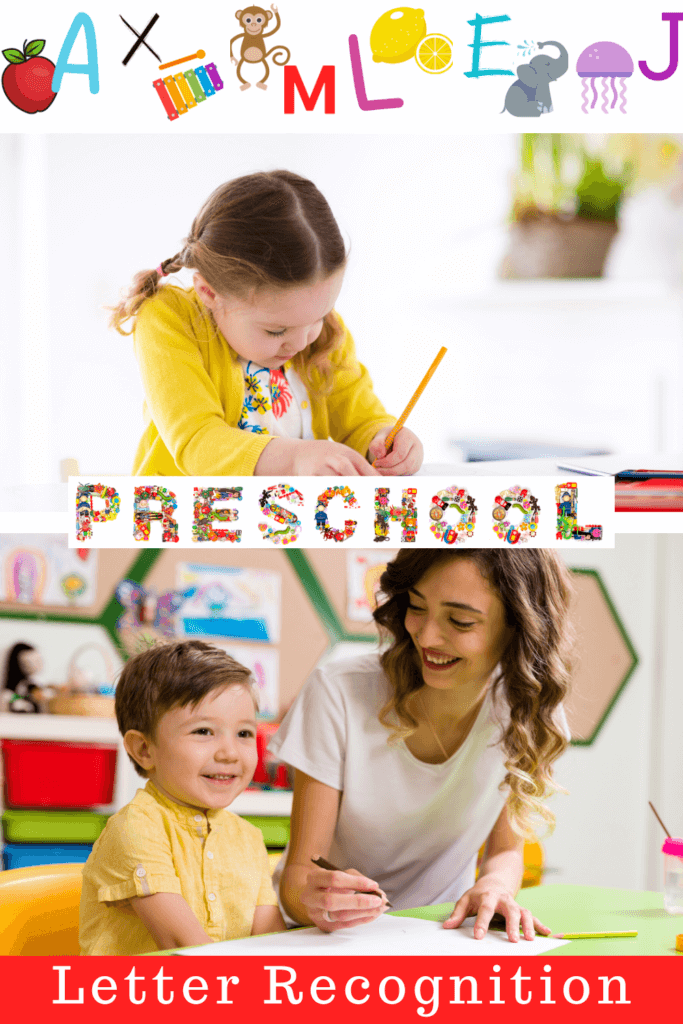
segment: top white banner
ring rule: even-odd
[[[280,6],[232,8],[212,0],[197,5],[161,0],[148,4],[133,0],[114,6],[107,0],[85,0],[82,6],[36,0],[27,5],[4,4],[0,19],[0,46],[3,56],[0,132],[136,133],[409,133],[614,132],[675,131],[680,120],[679,36],[683,14],[654,3],[628,5],[582,0],[569,4],[491,0],[482,11],[477,3],[431,0],[422,7],[392,7],[373,0],[345,0],[340,4],[308,0],[284,0]]]

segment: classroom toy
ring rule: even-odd
[[[348,485],[342,487],[336,486],[327,488],[323,493],[318,496],[315,517],[316,528],[322,533],[325,540],[332,540],[336,542],[343,542],[353,536],[357,524],[357,520],[345,519],[343,530],[339,530],[329,525],[327,510],[330,501],[336,497],[341,497],[345,508],[359,507],[358,501]]]
[[[238,518],[238,510],[230,508],[216,508],[214,503],[227,500],[242,501],[242,487],[232,487],[224,488],[194,488],[194,497],[193,504],[194,514],[192,530],[193,541],[200,542],[206,542],[227,541],[233,543],[240,543],[242,535],[242,531],[238,529],[215,529],[214,521],[225,522],[235,522]]]
[[[296,514],[275,503],[273,499],[285,500],[299,507],[304,507],[304,498],[300,491],[288,484],[278,484],[264,490],[258,500],[263,514],[273,519],[280,524],[281,529],[275,529],[264,523],[259,523],[258,528],[263,534],[263,540],[269,540],[275,544],[287,545],[296,541],[302,529],[301,521]]]
[[[99,484],[78,484],[76,495],[76,506],[77,540],[88,540],[92,538],[92,522],[103,522],[116,519],[120,510],[120,497],[115,488],[98,483]],[[104,499],[104,509],[94,509],[93,502],[94,497]]]
[[[214,62],[154,80],[153,85],[170,121],[174,121],[224,88],[224,84]],[[184,62],[180,59],[162,67],[166,67]]]
[[[374,542],[389,541],[390,527],[390,521],[400,521],[402,525],[401,543],[415,543],[417,534],[417,508],[416,504],[417,488],[404,489],[402,493],[402,503],[401,507],[391,505],[389,497],[390,490],[387,486],[375,489],[374,511],[375,509],[374,530]]]
[[[540,507],[536,498],[528,490],[516,485],[503,491],[495,497],[492,511],[493,529],[500,540],[510,544],[525,543],[536,536],[538,526]],[[521,511],[523,519],[517,524],[511,523],[508,512],[512,509]]]
[[[448,545],[452,545],[463,542],[468,537],[472,538],[475,528],[477,507],[472,497],[465,488],[459,488],[455,484],[439,492],[433,496],[429,514],[430,518],[430,530],[437,539]],[[449,509],[453,509],[459,517],[456,523],[451,523],[445,518],[445,514]]]
[[[578,525],[578,488],[576,482],[569,482],[555,486],[555,498],[557,514],[556,535],[557,540],[564,539],[585,540],[589,541],[602,539],[602,526],[598,524],[591,524],[584,527]]]
[[[136,541],[148,541],[150,536],[150,522],[155,521],[162,521],[162,543],[178,542],[178,524],[173,514],[177,508],[177,499],[174,493],[159,485],[141,485],[134,488],[134,525],[133,536]],[[150,501],[159,501],[161,505],[161,511],[150,510]]]

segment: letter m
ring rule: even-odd
[[[295,87],[298,92],[306,110],[311,112],[314,108],[324,87],[325,90],[324,101],[324,114],[335,114],[335,65],[326,65],[322,67],[311,95],[309,95],[303,83],[297,66],[287,65],[284,69],[284,114],[293,114],[295,102]]]

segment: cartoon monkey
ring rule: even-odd
[[[291,55],[289,49],[283,46],[277,46],[266,52],[265,38],[272,35],[280,29],[281,21],[277,8],[274,4],[270,6],[273,13],[256,6],[252,6],[236,11],[235,16],[244,30],[230,41],[230,54],[232,63],[237,65],[237,76],[241,83],[240,89],[243,91],[249,88],[251,84],[244,79],[241,73],[241,68],[245,61],[251,64],[264,63],[265,73],[262,79],[255,85],[264,90],[268,88],[265,83],[269,76],[270,70],[267,59],[271,54],[275,54],[272,59],[277,66],[284,66],[290,59]],[[232,51],[233,43],[238,39],[242,40],[239,64],[234,57]],[[276,21],[275,26],[268,32],[264,31],[274,13]],[[286,56],[284,60],[277,61],[277,55]]]

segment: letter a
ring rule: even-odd
[[[60,91],[62,80],[64,73],[88,74],[90,93],[96,95],[99,91],[99,83],[96,36],[94,25],[88,14],[82,12],[76,15],[66,36],[58,58],[52,80],[52,89],[55,93]],[[85,33],[88,60],[86,64],[70,64],[68,60],[81,27]]]

